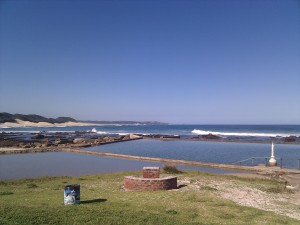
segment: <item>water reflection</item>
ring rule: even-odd
[[[107,173],[125,171],[141,170],[145,166],[155,166],[164,167],[162,163],[142,161],[131,160],[107,157],[72,153],[62,152],[57,152],[53,153],[32,153],[24,154],[0,155],[0,180],[28,178],[33,178],[43,176],[77,176],[89,174]],[[190,166],[180,166],[179,164],[178,169],[191,169],[217,173],[228,173],[233,171],[207,168],[202,168]]]
[[[188,141],[171,141],[149,140],[142,140],[119,143],[104,145],[88,148],[85,150],[94,151],[108,152],[112,153],[133,155],[138,156],[153,157],[177,159],[190,160],[195,161],[210,162],[230,164],[253,157],[269,157],[271,152],[271,144],[247,143],[216,142]],[[275,157],[283,157],[283,163],[284,167],[298,169],[298,163],[297,159],[300,159],[300,145],[284,144],[275,145]],[[256,165],[260,163],[264,164],[265,162],[264,158],[255,161]],[[251,161],[248,161],[248,165],[251,165]]]

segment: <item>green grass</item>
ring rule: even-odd
[[[120,173],[88,176],[83,176],[78,178],[66,177],[48,177],[4,182],[0,182],[0,224],[35,224],[39,225],[44,224],[103,224],[107,225],[128,224],[132,225],[137,224],[169,225],[184,224],[204,225],[219,224],[237,224],[241,225],[246,224],[299,224],[298,220],[253,208],[240,206],[228,200],[223,199],[216,194],[216,189],[209,187],[204,187],[200,190],[190,190],[182,189],[170,191],[124,191],[122,188],[124,175],[136,175],[141,173],[133,172]],[[283,190],[277,187],[282,185],[281,182],[270,180],[251,179],[237,178],[233,176],[216,175],[212,174],[192,171],[186,171],[178,175],[178,178],[188,177],[191,180],[211,179],[236,180],[250,185],[258,185],[261,189],[268,190],[276,189],[276,192]],[[80,184],[81,188],[81,205],[63,205],[63,193],[64,187],[68,184]]]

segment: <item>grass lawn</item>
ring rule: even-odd
[[[131,224],[153,224],[157,225],[194,224],[236,224],[240,225],[247,224],[300,224],[300,221],[289,217],[250,207],[241,206],[220,196],[213,187],[207,186],[200,189],[190,189],[186,187],[170,191],[126,191],[122,189],[124,175],[141,175],[136,172],[125,172],[123,173],[105,174],[77,177],[46,177],[35,179],[27,179],[14,181],[0,182],[0,224],[34,224],[38,225],[45,224]],[[198,180],[212,179],[226,181],[235,181],[250,186],[254,186],[263,191],[274,190],[279,192],[284,191],[284,183],[272,180],[238,178],[233,176],[219,175],[193,171],[186,171],[177,175],[179,179],[189,179],[191,187]],[[70,184],[81,184],[81,205],[64,205],[63,200],[64,186]]]

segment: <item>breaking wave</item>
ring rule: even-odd
[[[287,134],[269,133],[253,133],[235,132],[220,132],[208,131],[196,129],[195,128],[192,132],[193,134],[202,135],[206,135],[210,134],[220,136],[248,136],[259,137],[279,137],[277,136],[283,137],[287,137],[293,135],[291,134]]]
[[[96,128],[92,128],[94,129],[87,131],[90,132],[100,134],[108,134],[108,132],[101,131],[97,131],[97,129]]]
[[[99,134],[104,135],[102,134],[113,135],[117,134],[120,135],[127,135],[131,133],[125,132],[111,132],[99,131],[95,128],[91,129],[93,130],[88,130],[88,132]]]

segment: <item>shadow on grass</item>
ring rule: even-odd
[[[179,189],[180,189],[187,186],[188,185],[180,185],[176,188]]]
[[[88,200],[80,201],[80,204],[87,204],[94,203],[105,202],[108,200],[106,199],[102,199],[98,198],[100,199],[96,199]]]

